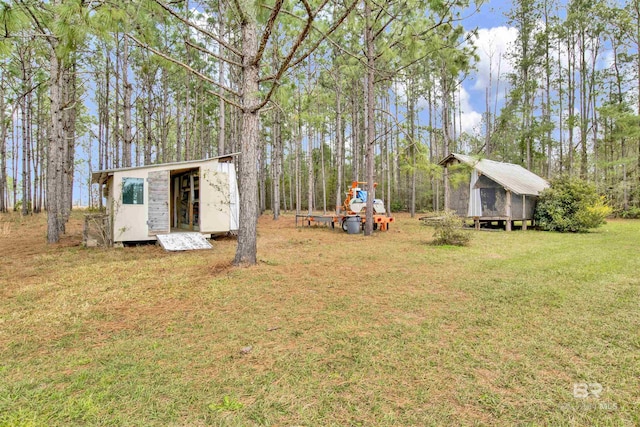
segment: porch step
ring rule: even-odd
[[[195,250],[212,249],[213,247],[209,241],[202,234],[195,232],[180,232],[178,233],[174,233],[158,235],[156,237],[161,246],[167,251],[176,251]]]

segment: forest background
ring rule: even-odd
[[[259,117],[255,162],[257,185],[255,200],[258,212],[272,210],[276,219],[281,211],[334,211],[350,181],[366,181],[370,175],[378,182],[378,197],[384,198],[391,211],[437,210],[443,207],[443,176],[436,163],[450,152],[462,152],[520,164],[546,178],[568,173],[594,183],[620,216],[637,216],[640,211],[640,2],[527,0],[494,4],[471,4],[466,1],[284,1],[102,1],[60,0],[48,1],[0,1],[1,38],[0,57],[0,211],[41,212],[47,203],[47,194],[59,193],[60,217],[66,217],[72,205],[102,206],[99,189],[90,187],[91,171],[194,159],[245,151],[243,144],[247,91],[243,91],[247,15],[257,23],[258,85],[254,94],[260,100],[252,113]],[[55,178],[47,180],[47,162],[57,161]],[[60,182],[61,188],[47,188],[51,181]]]

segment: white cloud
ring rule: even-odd
[[[474,135],[482,135],[482,114],[475,111],[469,112],[461,112],[461,128],[463,133]]]
[[[461,132],[479,136],[484,131],[482,122],[486,101],[486,89],[491,87],[493,101],[497,98],[500,102],[504,96],[504,89],[507,85],[506,74],[514,72],[514,65],[508,57],[508,52],[512,47],[518,35],[518,31],[515,27],[499,26],[500,27],[478,29],[475,36],[471,39],[476,48],[476,53],[479,58],[475,69],[465,81],[456,96],[460,98],[455,101],[461,109],[458,118]]]
[[[507,86],[506,74],[514,72],[514,65],[508,57],[508,53],[518,36],[518,31],[515,27],[500,26],[492,28],[480,28],[472,39],[473,43],[477,48],[476,50],[479,60],[476,64],[476,68],[463,83],[461,88],[455,95],[455,103],[461,109],[456,114],[457,125],[462,132],[475,135],[481,135],[483,131],[483,114],[486,102],[486,89],[492,87],[492,103],[497,99],[501,105],[504,95],[504,90]],[[406,88],[401,84],[396,87],[398,97],[404,101],[406,94]],[[419,100],[419,109],[427,109],[427,100],[423,98]],[[439,108],[439,100],[435,100],[436,108]],[[436,92],[438,89],[436,81]]]
[[[614,52],[613,50],[609,50],[603,53],[601,63],[602,68],[607,69],[613,67],[615,64],[615,59]]]
[[[474,110],[474,109],[470,102],[470,93],[462,86],[456,95],[458,103],[460,107],[460,127],[463,133],[475,134],[476,135],[480,134],[482,130],[482,114]]]
[[[495,88],[498,79],[504,80],[504,76],[508,73],[513,72],[514,68],[512,63],[509,59],[507,53],[511,46],[515,41],[519,31],[513,27],[500,26],[500,27],[479,29],[476,36],[472,38],[473,43],[477,48],[476,52],[481,60],[476,64],[475,83],[472,89],[483,90],[489,86],[490,80],[492,88]]]

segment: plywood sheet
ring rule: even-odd
[[[167,170],[149,172],[147,180],[148,184],[149,201],[148,206],[148,225],[149,235],[160,233],[167,233],[169,230],[169,180],[170,172]]]
[[[167,251],[176,251],[195,250],[210,249],[213,247],[202,234],[194,232],[183,233],[175,233],[158,235],[156,236],[161,246]]]

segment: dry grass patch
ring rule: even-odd
[[[44,244],[44,217],[1,219],[11,224],[11,234],[0,238],[3,272],[0,283],[0,425],[360,425],[597,424],[636,425],[640,371],[637,303],[640,285],[635,274],[640,265],[637,243],[640,233],[637,222],[616,221],[598,233],[570,236],[534,232],[476,233],[469,248],[424,246],[434,231],[403,214],[389,231],[366,238],[327,228],[295,228],[292,215],[275,222],[265,215],[259,222],[259,264],[242,270],[231,266],[236,242],[226,238],[214,243],[214,250],[168,254],[155,245],[103,250],[80,248],[81,219],[74,216],[62,245]],[[571,395],[575,382],[600,382],[606,389],[599,400],[580,401]]]
[[[4,222],[0,223],[0,237],[4,238],[9,236],[11,232],[11,224],[8,222]]]

